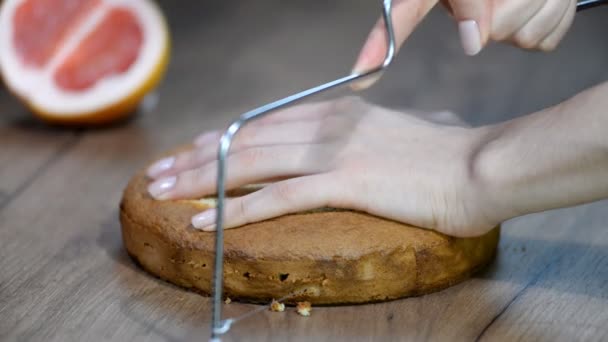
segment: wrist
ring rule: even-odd
[[[509,178],[509,173],[514,167],[514,161],[509,159],[507,151],[509,142],[508,134],[509,129],[506,124],[500,124],[474,128],[474,138],[467,159],[469,184],[474,191],[474,195],[478,204],[478,209],[488,222],[500,223],[512,218],[526,214],[523,210],[516,205],[517,201],[512,182]]]
[[[596,109],[588,103],[600,103],[580,96],[572,100],[548,109],[500,124],[481,128],[479,143],[471,159],[472,177],[485,194],[489,204],[496,207],[496,212],[502,220],[533,213],[592,202],[608,196],[608,183],[605,176],[608,165],[608,143],[604,131],[607,124],[601,121],[606,115],[595,113]]]
[[[536,212],[573,206],[608,198],[608,180],[605,173],[608,168],[608,113],[605,109],[608,105],[608,82],[587,90],[564,102],[541,111],[499,124],[476,128],[475,138],[468,157],[470,183],[473,184],[483,202],[481,206],[488,217],[501,221]]]
[[[508,152],[510,148],[510,136],[511,132],[507,123],[476,128],[476,142],[469,157],[470,173],[470,178],[482,203],[481,210],[488,219],[497,222],[501,222],[525,214],[524,210],[517,205],[518,200],[514,188],[514,183],[510,176],[510,171],[517,167]]]

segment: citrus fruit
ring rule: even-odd
[[[8,89],[15,95],[37,116],[47,121],[66,124],[103,124],[122,119],[133,113],[143,97],[156,87],[164,75],[169,59],[170,42],[169,31],[163,14],[156,4],[149,0],[5,0],[0,3],[0,72]]]

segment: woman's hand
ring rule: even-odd
[[[463,126],[456,116],[447,112],[427,114],[403,113],[368,104],[357,98],[345,98],[340,100],[296,106],[261,119],[244,128],[237,135],[227,162],[227,189],[233,189],[244,185],[271,181],[270,185],[245,196],[227,200],[225,226],[230,228],[290,213],[323,207],[353,209],[458,236],[472,236],[484,233],[497,225],[504,217],[499,207],[494,205],[472,176],[471,160],[482,137],[482,132]],[[198,138],[194,149],[160,161],[150,167],[149,176],[155,179],[148,189],[156,199],[198,198],[215,193],[217,163],[216,156],[220,132],[205,133]],[[193,225],[204,230],[214,230],[215,214],[213,209],[193,217]]]
[[[504,123],[476,128],[465,127],[452,113],[402,113],[372,105],[355,98],[296,106],[261,119],[239,132],[228,159],[227,189],[233,189],[248,184],[274,181],[261,190],[227,201],[226,227],[230,228],[290,213],[323,207],[353,209],[439,231],[454,236],[474,236],[482,234],[505,220],[526,214],[587,203],[608,198],[608,139],[606,133],[608,126],[608,82],[589,89],[558,105]],[[216,155],[220,133],[205,133],[197,139],[197,148],[158,162],[151,166],[148,173],[155,180],[149,187],[150,194],[158,199],[194,198],[214,194],[217,166]],[[193,217],[193,226],[212,231],[215,217],[212,210]]]
[[[441,0],[457,22],[462,46],[466,55],[477,55],[489,41],[507,42],[524,49],[550,51],[556,48],[571,26],[576,10],[576,0]],[[438,0],[394,0],[392,15],[397,51],[416,27],[436,4]],[[354,66],[354,71],[365,71],[382,63],[386,49],[386,35],[381,18],[372,30]],[[354,84],[353,88],[359,90],[371,86],[379,77],[371,77]]]

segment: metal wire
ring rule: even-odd
[[[237,321],[233,319],[221,320],[222,309],[223,271],[223,239],[224,228],[226,160],[231,144],[239,130],[246,124],[271,112],[309,97],[382,71],[390,65],[394,58],[395,52],[395,40],[391,16],[391,0],[382,0],[382,14],[386,29],[388,46],[384,61],[381,65],[362,73],[354,73],[318,86],[314,87],[254,109],[241,115],[237,121],[233,122],[221,137],[218,153],[217,185],[216,189],[217,199],[217,205],[215,243],[215,255],[213,285],[211,341],[215,342],[220,341],[220,336],[228,331],[233,323]],[[578,0],[577,5],[577,12],[583,10],[607,4],[608,0]],[[249,317],[251,313],[259,312],[259,309],[246,314],[242,318]]]
[[[382,64],[370,70],[360,73],[354,73],[318,86],[314,87],[254,109],[241,115],[237,121],[233,122],[221,137],[218,153],[217,186],[216,190],[217,198],[217,203],[215,243],[215,255],[213,285],[212,324],[211,341],[219,341],[219,336],[229,330],[231,320],[222,321],[221,317],[223,281],[223,233],[224,227],[226,160],[232,142],[237,133],[244,125],[273,111],[336,87],[344,85],[382,71],[389,66],[395,56],[395,40],[391,17],[391,0],[382,0],[382,14],[387,36],[387,51]]]
[[[577,3],[577,12],[587,9],[593,8],[601,5],[605,5],[608,4],[608,0],[578,0]]]

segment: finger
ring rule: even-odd
[[[562,19],[567,13],[570,6],[573,1],[557,0],[548,0],[540,10],[520,29],[516,32],[512,39],[514,43],[523,48],[530,49],[537,48],[542,40],[546,37],[558,26]]]
[[[291,122],[271,124],[262,126],[249,126],[244,128],[237,134],[229,152],[233,154],[248,148],[257,147],[266,147],[276,145],[287,145],[317,143],[323,138],[318,136],[322,123],[321,121],[306,121],[304,122]],[[207,141],[206,145],[198,147],[192,150],[181,152],[174,156],[160,160],[149,168],[148,173],[149,177],[156,179],[176,174],[191,169],[199,167],[217,159],[217,155],[219,146],[219,138],[213,140],[206,137],[202,137],[201,141]]]
[[[439,124],[448,126],[471,127],[471,125],[464,120],[458,115],[450,111],[440,111],[436,112],[421,114],[414,114],[414,115],[424,119],[431,122]]]
[[[265,125],[298,121],[313,121],[321,119],[331,113],[332,105],[332,101],[322,101],[324,102],[319,102],[303,104],[291,107],[272,113],[250,122],[250,123],[240,131],[252,127],[257,127]],[[194,141],[195,145],[200,146],[204,146],[213,143],[217,144],[221,138],[223,132],[217,131],[205,132],[196,137]]]
[[[243,225],[289,214],[326,207],[337,207],[341,203],[348,203],[351,196],[347,192],[348,187],[344,187],[332,177],[327,174],[293,178],[266,186],[260,190],[244,196],[226,200],[224,228],[235,228]],[[216,209],[210,209],[193,217],[192,221],[193,227],[208,231],[215,230]],[[337,204],[336,198],[342,198]]]
[[[491,30],[490,39],[497,41],[504,41],[509,39],[533,17],[544,5],[546,0],[532,0],[528,1],[498,1],[494,2],[494,7],[492,12],[493,16],[491,20],[492,29]]]
[[[303,145],[295,146],[277,146],[246,149],[229,156],[226,161],[227,169],[225,184],[227,190],[241,186],[265,181],[269,179],[281,177],[291,177],[321,171],[311,159],[303,162],[307,155],[314,152],[318,147]],[[158,200],[197,198],[214,193],[216,186],[218,161],[213,161],[199,168],[185,171],[177,175],[159,179],[151,183],[148,188],[150,195]]]
[[[391,15],[395,38],[395,54],[399,51],[404,42],[408,38],[415,28],[435,5],[438,0],[403,0],[394,2]],[[353,72],[363,72],[376,67],[381,64],[384,60],[387,49],[387,34],[385,28],[384,20],[380,18],[375,25],[369,35],[365,43],[353,68]],[[369,87],[375,83],[381,76],[375,75],[354,83],[350,86],[355,90],[362,90]]]
[[[214,131],[204,132],[197,136],[193,141],[195,146],[206,146],[210,144],[218,144],[220,140],[222,135],[221,131],[215,130],[217,131]]]
[[[252,125],[262,125],[298,121],[312,121],[321,119],[330,114],[332,111],[334,101],[328,100],[329,101],[324,101],[302,104],[286,108],[267,115],[252,122]]]
[[[546,37],[543,39],[539,45],[539,49],[543,51],[551,51],[555,49],[559,44],[566,34],[571,26],[575,16],[576,10],[576,1],[569,1],[569,6],[557,27]]]
[[[492,1],[482,0],[449,0],[450,6],[454,17],[458,22],[459,33],[462,47],[466,54],[472,56],[478,54],[487,42],[490,30],[491,10]]]

